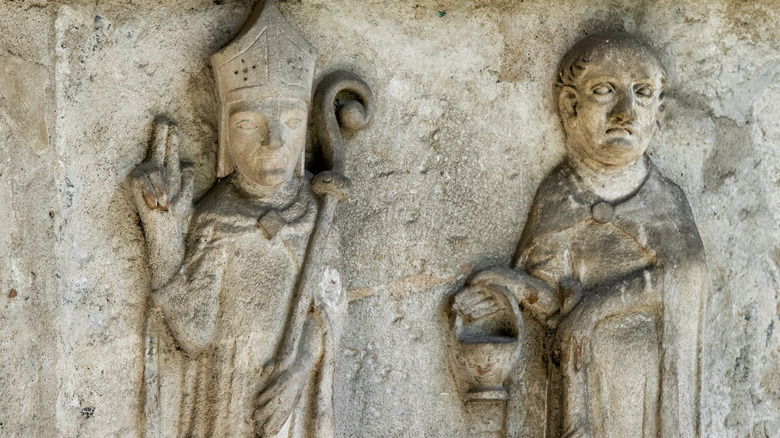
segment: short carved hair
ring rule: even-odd
[[[578,41],[563,57],[559,65],[557,78],[554,85],[554,96],[557,100],[563,87],[568,85],[576,90],[580,78],[593,60],[605,51],[620,50],[629,50],[642,55],[656,62],[662,73],[662,98],[666,83],[667,73],[665,67],[656,53],[651,47],[633,35],[622,32],[602,32],[585,37]]]

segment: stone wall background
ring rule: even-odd
[[[625,30],[646,39],[660,52],[670,76],[667,126],[650,148],[655,164],[687,193],[707,251],[710,279],[703,348],[702,436],[780,437],[780,102],[780,3],[747,1],[634,2],[630,1],[386,1],[306,0],[279,4],[282,12],[320,52],[317,75],[340,67],[356,72],[372,86],[378,106],[373,123],[348,141],[347,172],[355,184],[354,196],[338,211],[344,269],[341,274],[352,300],[337,358],[336,404],[338,436],[466,436],[458,393],[446,361],[444,302],[474,268],[510,261],[538,182],[563,155],[562,133],[550,98],[557,60],[573,42],[588,33],[606,29]],[[217,106],[209,56],[234,38],[253,5],[253,1],[153,0],[76,1],[8,0],[0,3],[0,436],[136,436],[140,435],[143,321],[149,290],[142,233],[125,184],[129,171],[143,160],[155,115],[166,114],[183,128],[183,158],[197,166],[197,192],[202,195],[214,181]],[[521,365],[511,380],[510,435],[544,436],[544,368],[538,327],[527,322],[528,339]]]

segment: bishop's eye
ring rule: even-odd
[[[301,124],[303,122],[302,118],[298,117],[290,117],[284,121],[284,123],[289,129],[294,130],[298,128]]]
[[[613,88],[610,84],[604,83],[602,84],[596,85],[592,90],[593,94],[600,95],[606,95],[610,94],[613,90]]]
[[[260,128],[256,123],[252,121],[247,119],[243,119],[233,125],[233,126],[242,131],[254,131],[259,129]]]

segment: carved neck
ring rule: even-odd
[[[641,187],[648,175],[651,168],[648,156],[643,155],[640,159],[629,165],[617,167],[596,167],[577,157],[569,157],[570,165],[583,187],[601,199],[609,202],[613,202],[628,197]]]
[[[248,195],[259,199],[264,204],[274,204],[288,200],[296,195],[301,182],[299,178],[293,177],[282,183],[274,186],[265,186],[252,182],[238,172],[235,172],[231,177],[234,184]]]

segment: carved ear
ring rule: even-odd
[[[558,110],[564,122],[567,122],[577,116],[577,92],[572,86],[563,86],[559,94],[558,101]]]
[[[662,90],[659,95],[659,104],[656,116],[655,130],[654,133],[656,136],[660,131],[663,125],[666,114],[666,91]]]

